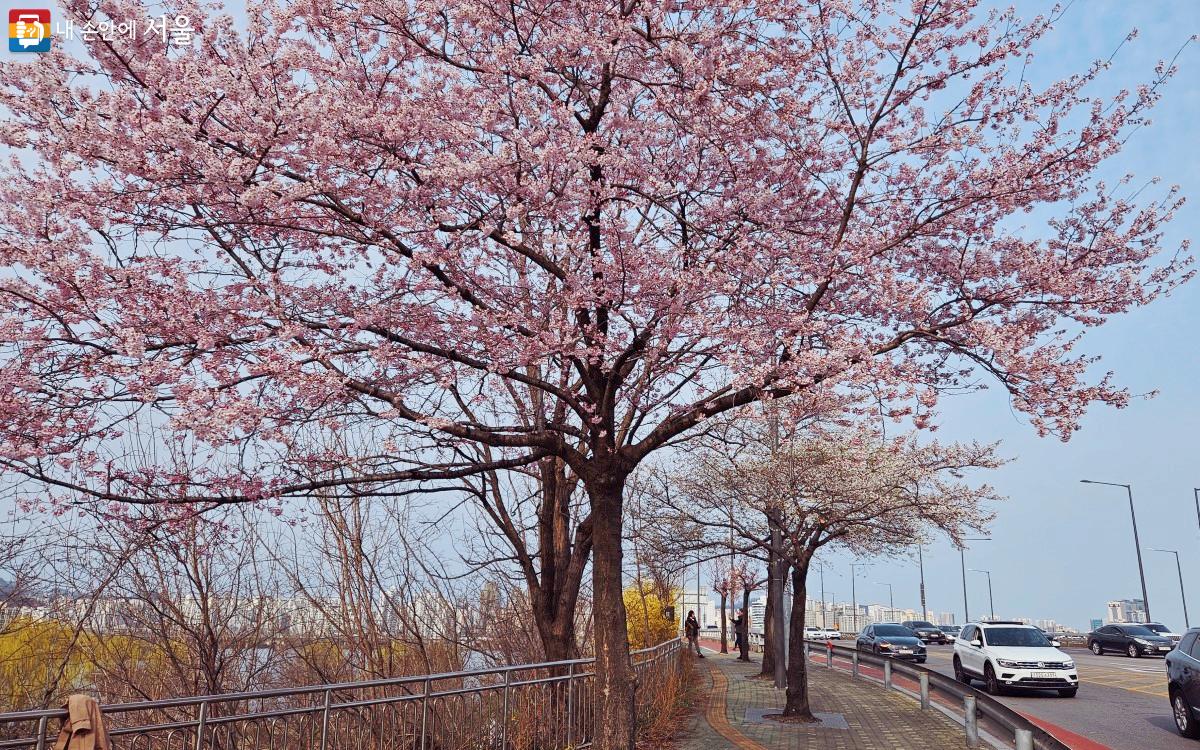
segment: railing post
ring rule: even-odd
[[[886,658],[883,665],[883,681],[885,689],[890,689],[892,686],[892,662]]]
[[[502,713],[502,738],[501,750],[507,750],[507,723],[509,712],[509,698],[511,670],[506,668],[504,678],[503,702]]]
[[[928,709],[930,706],[930,683],[928,673],[922,672],[919,674],[920,694],[920,704],[922,709]]]
[[[1034,750],[1033,734],[1031,730],[1025,729],[1015,729],[1016,750]]]
[[[573,663],[569,665],[568,677],[567,714],[567,745],[573,747],[573,687],[574,665]]]
[[[201,702],[197,724],[197,730],[194,748],[196,750],[202,750],[203,744],[203,738],[206,727],[208,711],[208,702]]]
[[[975,696],[968,695],[964,697],[965,725],[966,739],[967,747],[974,748],[979,747],[978,717],[977,714],[977,700]]]
[[[331,700],[331,690],[324,690],[324,701],[322,717],[320,746],[320,750],[326,750],[327,746],[328,729]]]
[[[859,675],[859,655],[857,650],[851,653],[852,675],[856,679]]]
[[[37,735],[37,741],[36,750],[44,750],[45,748],[48,717],[43,716],[38,720]]]
[[[833,669],[833,649],[832,645],[827,643],[826,646],[827,668]]]
[[[427,727],[428,719],[428,703],[430,692],[430,679],[424,680],[424,689],[422,703],[422,710],[421,727],[420,742],[419,746],[420,750],[425,750],[426,746]]]

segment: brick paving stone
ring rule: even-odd
[[[704,680],[704,698],[678,743],[680,750],[887,750],[937,750],[966,747],[962,727],[936,710],[923,711],[913,699],[864,680],[855,680],[847,674],[829,671],[818,666],[810,666],[810,694],[813,710],[843,715],[850,729],[823,728],[815,725],[784,724],[770,721],[761,724],[744,722],[747,708],[783,708],[783,691],[775,689],[770,681],[745,679],[761,670],[758,663],[747,664],[736,660],[733,655],[709,654],[698,664],[697,679]]]

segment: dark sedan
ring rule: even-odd
[[[936,626],[927,621],[906,621],[901,623],[905,627],[911,629],[921,641],[927,644],[933,642],[944,644],[949,641],[945,633]]]
[[[1200,738],[1200,675],[1200,628],[1193,628],[1184,634],[1178,647],[1166,655],[1166,663],[1168,686],[1168,694],[1171,705],[1173,717],[1180,733],[1189,738]]]
[[[869,651],[878,655],[911,660],[921,663],[926,662],[927,654],[925,646],[912,630],[897,623],[884,623],[867,626],[859,635],[855,647],[861,651]]]
[[[1100,655],[1106,652],[1124,653],[1132,658],[1149,655],[1165,655],[1174,648],[1174,643],[1168,638],[1159,635],[1142,624],[1132,623],[1115,623],[1096,629],[1087,635],[1087,646],[1093,653]]]

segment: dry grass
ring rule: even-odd
[[[681,660],[679,670],[665,682],[646,705],[640,707],[637,746],[640,750],[658,750],[672,746],[674,739],[686,725],[702,696],[702,691],[696,677],[697,662],[685,655]]]

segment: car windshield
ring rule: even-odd
[[[1121,629],[1125,634],[1133,636],[1155,636],[1159,635],[1146,626],[1138,625],[1132,626],[1123,626]]]
[[[931,628],[936,629],[932,623],[924,621],[917,621],[912,623],[911,627],[916,628]]]
[[[875,628],[875,634],[878,636],[903,637],[909,637],[913,636],[913,632],[909,629],[900,625],[877,625]]]
[[[1010,627],[1006,628],[987,628],[985,632],[988,645],[995,646],[1038,647],[1047,647],[1051,645],[1049,641],[1042,632],[1034,628]]]
[[[946,632],[958,632],[962,629],[960,627],[952,625],[946,626],[940,626],[940,629]]]
[[[1145,627],[1157,633],[1167,633],[1172,632],[1166,626],[1161,624],[1156,623],[1152,623],[1145,626]]]

